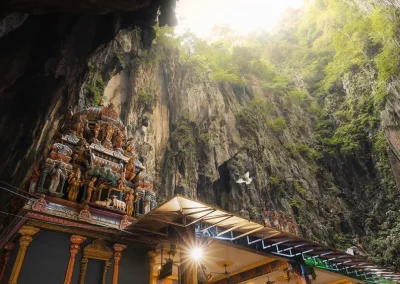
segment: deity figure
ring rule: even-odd
[[[34,194],[36,187],[38,181],[40,177],[40,173],[41,173],[39,169],[38,165],[35,165],[33,169],[33,172],[30,181],[29,192],[30,194]]]
[[[136,174],[136,168],[133,157],[132,159],[129,159],[128,164],[126,168],[125,174],[126,180],[130,182],[135,178]]]
[[[79,192],[79,188],[81,185],[81,181],[77,180],[78,179],[74,176],[71,177],[69,181],[68,194],[68,199],[75,202],[77,198]]]
[[[86,201],[89,202],[91,201],[91,197],[93,192],[95,189],[94,185],[97,179],[96,177],[93,177],[89,183],[88,185]]]
[[[118,181],[118,189],[122,191],[124,189],[125,185],[124,178],[124,174],[121,174],[121,176],[119,180]]]
[[[134,194],[133,189],[130,189],[130,190],[125,198],[127,215],[132,216],[134,209],[134,205],[133,205],[135,198]]]
[[[128,217],[129,216],[125,215],[124,216],[121,220],[120,225],[120,229],[122,230],[126,228],[129,224]]]
[[[112,145],[111,141],[114,131],[112,124],[107,123],[105,127],[105,138],[102,145],[106,148],[108,149],[112,149]]]
[[[78,219],[85,221],[89,221],[91,218],[91,214],[89,210],[89,206],[87,205],[85,205],[83,210],[81,210],[78,216]]]
[[[74,129],[76,133],[76,134],[79,138],[83,138],[84,126],[81,120],[79,119],[77,123],[75,124]]]
[[[89,146],[84,138],[82,138],[79,144],[74,150],[73,159],[72,161],[73,165],[80,164],[84,164],[87,166],[88,166],[88,162],[86,158],[87,158],[86,154],[88,150]]]
[[[150,212],[151,207],[150,206],[151,197],[147,191],[144,198],[144,214],[148,214],[146,213]]]
[[[49,192],[54,193],[56,192],[60,181],[60,178],[63,178],[64,176],[63,172],[59,163],[55,163],[54,167],[51,172],[51,181],[49,189]]]
[[[266,210],[264,207],[263,210],[262,214],[264,218],[264,222],[265,226],[269,226],[269,227],[273,226],[271,224],[270,218],[271,216],[271,212],[270,211],[266,211]]]
[[[280,220],[279,220],[281,228],[282,231],[289,232],[289,228],[286,216],[283,212],[279,212],[281,213],[280,216]]]
[[[98,139],[101,127],[100,128],[100,124],[96,123],[94,127],[94,140],[93,138],[94,142],[94,143],[98,143]]]
[[[136,155],[135,149],[133,141],[129,141],[125,151],[124,155],[128,157],[134,158]]]
[[[274,225],[276,229],[281,230],[281,227],[279,221],[279,213],[273,210],[272,215],[273,225]]]
[[[124,139],[124,138],[121,131],[118,131],[114,141],[114,145],[115,149],[121,149],[119,150],[124,151],[122,150],[122,146]]]
[[[114,130],[112,124],[107,124],[106,129],[106,139],[111,141],[113,133],[114,133]]]
[[[45,212],[47,204],[45,200],[45,195],[43,194],[41,194],[40,199],[39,199],[34,202],[32,206],[32,210],[43,212]]]

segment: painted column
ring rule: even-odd
[[[6,244],[4,248],[6,252],[5,251],[4,257],[4,261],[0,275],[0,282],[1,284],[6,268],[7,268],[7,264],[11,256],[11,254],[15,247],[15,244],[10,242]]]
[[[80,248],[80,244],[86,240],[86,237],[85,237],[78,235],[72,235],[69,239],[71,243],[70,248],[70,256],[67,268],[64,284],[70,284],[72,278],[75,260],[76,255],[78,252]]]
[[[32,242],[33,238],[31,237],[40,231],[40,229],[32,226],[23,225],[19,231],[22,235],[19,240],[20,246],[14,266],[10,277],[9,284],[17,284],[18,279],[21,269],[26,253],[27,249],[29,245]]]
[[[149,251],[147,255],[148,256],[149,272],[149,284],[154,284],[154,266],[156,263],[157,252],[153,251]]]
[[[114,244],[113,248],[114,250],[114,264],[113,273],[112,284],[118,284],[119,267],[119,263],[122,257],[122,251],[127,247],[126,245],[118,244]]]

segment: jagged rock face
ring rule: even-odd
[[[128,130],[128,135],[135,140],[140,159],[155,179],[155,187],[159,197],[165,199],[179,193],[210,203],[235,213],[244,212],[252,219],[260,221],[262,208],[281,210],[296,217],[302,236],[335,246],[347,244],[348,240],[338,243],[343,236],[367,236],[364,245],[377,251],[378,259],[390,259],[392,265],[399,247],[396,241],[396,214],[392,214],[399,206],[396,192],[386,192],[387,188],[381,184],[382,177],[377,167],[378,155],[372,144],[373,139],[368,139],[356,154],[346,156],[339,153],[318,157],[312,149],[319,146],[315,128],[315,116],[302,107],[277,94],[264,94],[256,79],[252,78],[246,88],[239,88],[226,83],[216,84],[209,71],[199,71],[181,61],[177,50],[163,50],[158,59],[151,58],[148,48],[154,35],[149,18],[154,20],[160,1],[136,12],[116,13],[101,15],[73,14],[55,14],[25,17],[21,14],[13,15],[8,25],[4,24],[0,38],[0,74],[3,79],[0,83],[0,110],[4,115],[0,119],[1,142],[0,147],[0,178],[19,186],[27,175],[32,164],[40,161],[47,151],[46,147],[62,127],[69,107],[76,110],[91,104],[102,96],[106,102],[113,102]],[[391,147],[389,152],[390,170],[395,178],[400,178],[400,151],[398,122],[400,113],[398,85],[394,79],[382,117],[382,127]],[[361,70],[343,79],[340,96],[327,97],[325,106],[336,111],[345,99],[356,100],[360,94],[369,94],[375,91],[373,70]],[[272,120],[272,126],[262,120],[262,111],[268,111],[272,118],[284,118],[285,122]],[[253,180],[249,185],[235,183],[248,170]],[[260,105],[251,103],[260,96],[268,102],[258,113]],[[382,226],[389,228],[376,242],[375,232],[380,232]],[[374,138],[381,128],[379,124],[367,134]],[[328,111],[333,124],[338,123],[338,117]],[[299,88],[306,88],[300,78],[297,83]],[[247,115],[255,115],[256,119],[249,120]]]
[[[252,125],[244,125],[238,114],[249,105],[262,92],[255,79],[249,87],[238,89],[226,83],[218,84],[212,80],[209,71],[200,73],[179,60],[179,53],[173,49],[164,52],[160,61],[150,62],[135,31],[123,30],[116,37],[115,42],[97,51],[97,55],[91,58],[101,71],[109,68],[103,59],[116,53],[120,54],[123,67],[119,72],[112,73],[105,89],[105,100],[113,102],[120,111],[121,117],[128,127],[128,131],[139,146],[138,152],[145,162],[148,171],[155,176],[157,195],[164,199],[180,193],[215,205],[232,212],[248,212],[250,218],[260,221],[262,208],[281,210],[296,217],[301,232],[305,237],[323,242],[333,246],[342,246],[352,242],[351,236],[367,236],[364,243],[367,248],[376,249],[379,241],[375,241],[375,233],[381,230],[378,225],[386,220],[384,207],[397,208],[397,200],[389,198],[397,193],[389,192],[381,183],[382,177],[377,169],[378,158],[371,142],[366,142],[357,154],[348,156],[339,154],[319,157],[316,163],[313,151],[301,149],[302,145],[318,148],[314,117],[303,107],[292,104],[279,95],[266,95],[269,111],[275,118],[284,117],[288,127],[278,130],[260,124],[254,132],[255,140],[250,139],[247,130]],[[374,70],[361,70],[351,76],[345,76],[342,83],[342,96],[327,98],[327,108],[338,109],[344,98],[357,101],[360,94],[374,93]],[[398,149],[396,137],[398,104],[396,87],[394,83],[385,110],[382,114],[383,126],[389,139],[393,135],[393,153],[389,150],[389,160],[395,177],[400,176],[399,164],[394,155]],[[378,260],[392,253],[396,244],[380,246]],[[248,185],[235,183],[247,170],[254,181]],[[379,124],[368,133],[373,139],[381,128]],[[389,232],[388,239],[395,239],[395,235]],[[332,115],[331,119],[334,124],[336,118]]]
[[[64,115],[68,113],[68,107],[83,107],[86,103],[82,87],[90,72],[89,59],[98,48],[111,43],[120,29],[131,27],[140,27],[142,43],[146,48],[150,45],[154,35],[153,26],[157,17],[158,10],[164,11],[163,22],[168,22],[168,17],[175,6],[174,1],[119,1],[122,6],[118,7],[114,1],[97,1],[93,2],[92,10],[86,4],[76,5],[71,2],[57,2],[59,6],[49,1],[9,1],[4,7],[3,13],[0,17],[1,22],[0,45],[1,54],[0,63],[0,74],[2,78],[0,85],[0,132],[2,136],[0,144],[0,158],[2,162],[0,166],[0,179],[18,186],[22,184],[29,173],[30,165],[39,162],[47,152],[47,146],[62,126]],[[76,13],[65,13],[68,7]],[[105,10],[93,9],[97,5]],[[169,21],[174,24],[175,20],[173,16]],[[59,12],[47,14],[50,10]],[[20,14],[14,12],[24,12]]]

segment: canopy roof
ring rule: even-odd
[[[196,234],[241,245],[251,249],[274,255],[279,258],[283,258],[289,261],[303,261],[310,265],[371,283],[381,283],[385,280],[400,283],[400,274],[377,266],[365,258],[354,256],[318,243],[284,232],[238,216],[189,198],[178,195],[165,202],[132,225],[126,230],[137,231],[144,231],[168,237],[167,227],[171,225],[185,227],[196,225]]]

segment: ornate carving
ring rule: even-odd
[[[104,269],[103,278],[102,284],[105,284],[107,272],[109,267],[111,263],[110,264],[109,260],[113,254],[112,250],[111,249],[107,247],[106,243],[102,240],[100,239],[96,239],[98,240],[94,240],[92,244],[90,244],[84,248],[83,253],[83,257],[81,263],[81,271],[80,275],[79,284],[84,284],[85,277],[87,268],[87,264],[90,258],[95,259],[101,260],[105,261],[105,265]]]
[[[90,221],[92,217],[90,212],[89,210],[89,206],[87,205],[85,205],[83,210],[81,210],[78,216],[78,219],[82,221]]]
[[[27,248],[32,241],[33,240],[32,236],[39,232],[40,229],[35,227],[23,225],[19,231],[22,235],[19,240],[20,246],[14,265],[12,272],[10,277],[9,284],[15,284],[17,283],[21,268],[26,254]]]
[[[34,194],[36,189],[36,186],[38,182],[40,177],[40,173],[41,173],[38,165],[35,165],[33,169],[33,172],[30,179],[29,193],[32,194]]]
[[[114,200],[114,205],[123,215],[127,204],[128,215],[132,216],[135,210],[139,213],[144,213],[144,207],[149,212],[155,205],[155,194],[146,197],[146,206],[142,205],[145,190],[152,190],[152,179],[150,175],[141,172],[145,169],[143,165],[137,158],[137,154],[135,150],[134,139],[127,140],[127,129],[118,117],[112,102],[108,106],[100,105],[96,107],[88,107],[76,112],[69,111],[69,115],[63,129],[64,134],[61,138],[51,145],[51,153],[47,158],[42,169],[34,168],[34,174],[31,181],[30,192],[33,193],[37,185],[39,192],[62,198],[66,198],[70,201],[77,202],[78,194],[80,197],[80,201],[102,205],[104,210],[115,210],[109,206],[112,195],[118,195]],[[61,214],[47,208],[47,213],[59,216]],[[132,193],[137,186],[144,190],[139,189]],[[79,194],[81,189],[83,194]]]
[[[66,273],[64,284],[70,284],[71,282],[74,266],[75,261],[75,257],[78,252],[80,248],[80,244],[86,240],[86,238],[79,235],[72,235],[70,238],[71,245],[70,246],[70,257]]]
[[[32,210],[38,211],[40,212],[44,212],[46,211],[47,203],[45,200],[45,195],[43,194],[41,194],[40,199],[36,200],[33,204],[32,206]]]
[[[130,222],[128,221],[128,217],[126,214],[121,220],[119,228],[122,230],[124,230],[128,225],[129,227]]]
[[[114,244],[113,248],[114,250],[114,266],[113,273],[112,284],[118,284],[119,265],[119,263],[122,257],[122,251],[126,249],[127,246],[126,245],[118,244]]]

